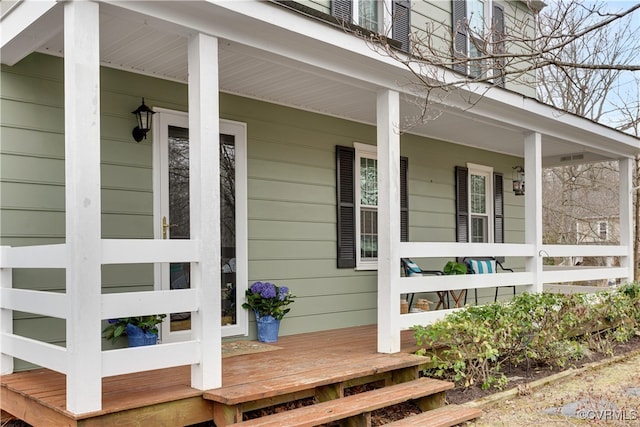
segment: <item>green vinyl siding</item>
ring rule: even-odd
[[[376,272],[336,268],[335,145],[352,146],[354,142],[375,144],[376,130],[371,126],[221,93],[220,108],[222,118],[247,123],[248,178],[248,229],[249,281],[268,280],[289,287],[298,298],[281,326],[281,334],[287,334],[376,323]],[[13,246],[64,242],[64,143],[62,59],[35,53],[13,67],[2,66],[0,105],[3,112],[1,119],[0,244]],[[103,67],[101,74],[101,124],[102,238],[153,238],[153,135],[137,144],[130,135],[135,122],[132,113],[144,95],[147,105],[182,111],[187,110],[187,89],[184,85]],[[411,241],[455,241],[453,166],[470,162],[489,165],[505,175],[505,234],[508,242],[524,241],[523,199],[510,193],[511,166],[523,162],[512,157],[405,134],[401,139],[401,153],[409,158],[409,232]],[[104,293],[153,289],[153,265],[103,265],[102,286]],[[27,336],[44,336],[48,342],[64,346],[64,321],[47,322],[38,316],[20,313],[15,315],[15,330]],[[65,270],[40,270],[20,269],[14,271],[14,286],[23,288],[64,291]],[[40,100],[41,81],[47,81],[47,90]],[[21,113],[3,114],[9,107]],[[431,268],[443,268],[437,259]],[[38,329],[47,323],[46,334]],[[256,334],[251,324],[251,337]]]
[[[454,167],[473,163],[493,167],[494,171],[504,174],[504,195],[505,243],[524,243],[524,197],[514,195],[512,191],[511,176],[512,166],[522,163],[522,159],[469,147],[408,135],[402,137],[402,155],[409,157],[409,173],[410,241],[432,241],[451,242],[455,241],[456,226],[455,219],[455,190]],[[448,259],[417,259],[420,266],[425,269],[441,270]],[[478,290],[479,303],[493,302],[494,288]],[[514,258],[506,258],[505,267],[517,269],[523,267],[523,260]],[[438,301],[437,296],[425,295],[433,301]],[[468,298],[474,298],[471,290]]]
[[[371,127],[279,106],[223,95],[221,99],[221,110],[225,118],[246,122],[248,133],[248,185],[249,281],[267,280],[289,287],[298,298],[281,326],[281,333],[286,334],[372,323],[376,321],[376,281],[374,273],[340,269],[336,268],[335,145],[352,145],[356,141],[374,143],[376,130]]]
[[[0,84],[0,124],[0,244],[14,246],[65,243],[64,101],[63,62],[60,58],[34,53],[13,67],[3,66]],[[136,125],[132,113],[144,95],[150,105],[161,103],[172,108],[186,109],[187,95],[184,85],[105,68],[101,68],[101,136],[102,238],[153,238],[152,146],[151,139],[136,144],[131,137],[131,129]],[[107,265],[102,268],[102,292],[141,291],[153,289],[153,267],[149,265]],[[14,313],[14,329],[16,333],[58,345],[65,345],[65,320],[44,318],[28,313]],[[13,287],[65,292],[65,273],[63,269],[14,269],[13,274]],[[28,368],[28,364],[17,361],[16,370]],[[161,100],[153,99],[154,94],[160,94]]]
[[[425,29],[428,28],[431,32],[430,38],[426,38],[433,44],[434,51],[449,52],[451,45],[451,0],[434,0],[428,1],[425,0],[421,1],[411,1],[411,31],[424,37]]]

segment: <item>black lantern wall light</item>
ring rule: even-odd
[[[136,142],[142,141],[142,139],[146,139],[146,135],[151,128],[152,121],[152,117],[155,112],[145,105],[143,97],[142,99],[142,103],[136,110],[132,112],[136,117],[138,125],[132,130],[132,135]]]
[[[512,175],[513,191],[515,195],[524,195],[525,193],[524,168],[521,166],[516,166],[512,168],[513,170]]]

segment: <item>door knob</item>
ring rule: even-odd
[[[167,237],[167,231],[172,227],[177,227],[177,224],[169,224],[166,216],[163,216],[162,223],[162,239],[166,239]]]

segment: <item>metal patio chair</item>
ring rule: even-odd
[[[405,277],[421,276],[432,275],[443,275],[443,272],[438,270],[423,270],[415,263],[410,259],[404,257],[401,261],[402,266]],[[449,299],[448,292],[444,291],[434,291],[438,296],[439,300],[436,306],[436,310],[440,308],[440,307],[449,308]],[[411,295],[409,302],[409,309],[411,309],[412,302],[415,294],[411,293],[406,295]]]
[[[500,261],[495,257],[466,257],[462,260],[467,266],[468,274],[493,274],[499,271],[513,272],[513,269],[504,267]],[[496,287],[494,301],[495,302],[497,301],[498,293],[500,287]],[[516,285],[503,286],[513,288],[513,295],[516,295]],[[477,304],[477,289],[475,289],[475,294],[476,306]]]

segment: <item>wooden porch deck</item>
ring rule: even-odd
[[[366,383],[394,375],[401,375],[408,370],[415,371],[428,360],[408,353],[415,349],[415,342],[410,330],[402,334],[402,353],[390,355],[377,353],[375,325],[364,326],[281,337],[275,345],[281,348],[273,351],[223,358],[223,388],[203,392],[190,387],[190,370],[188,366],[103,378],[103,402],[102,411],[75,416],[66,410],[66,388],[64,375],[45,369],[15,373],[1,377],[0,409],[35,426],[86,426],[127,425],[183,426],[212,420],[216,415],[218,426],[241,420],[242,412],[290,400],[314,395],[314,390],[324,385],[326,394],[335,392],[329,385]]]

